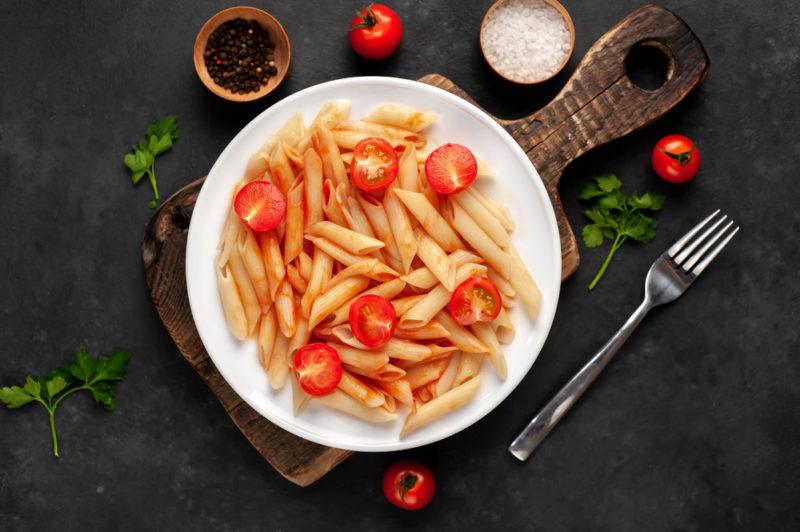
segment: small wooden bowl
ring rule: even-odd
[[[224,99],[235,102],[250,102],[266,96],[279,86],[287,74],[291,60],[291,46],[287,35],[281,24],[271,14],[253,7],[239,6],[226,9],[217,13],[204,24],[197,35],[193,52],[195,69],[201,81],[211,92]],[[254,20],[265,29],[274,45],[274,60],[277,71],[258,91],[241,94],[235,93],[215,83],[209,74],[204,61],[204,54],[209,36],[222,24],[236,18],[241,18],[247,20]]]
[[[483,18],[480,29],[479,40],[482,55],[487,63],[497,75],[510,82],[522,85],[532,85],[545,82],[551,79],[561,72],[568,62],[574,50],[575,38],[575,29],[573,21],[568,12],[558,0],[542,0],[556,9],[562,16],[567,26],[570,36],[570,42],[569,49],[563,60],[558,67],[552,74],[542,78],[536,79],[521,79],[511,78],[496,68],[489,60],[486,55],[483,45],[483,39],[484,31],[489,17],[497,8],[510,0],[497,0],[487,11]]]

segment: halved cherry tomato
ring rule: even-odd
[[[374,191],[387,188],[394,180],[398,172],[398,157],[392,145],[383,138],[375,137],[369,137],[358,142],[354,147],[351,168],[351,179],[355,186],[365,191]]]
[[[368,59],[382,59],[388,56],[399,46],[402,36],[402,23],[396,12],[383,4],[370,4],[369,6],[356,12],[356,17],[350,22],[349,37],[352,48],[360,55]]]
[[[333,391],[338,385],[342,376],[342,365],[337,351],[328,345],[321,343],[312,343],[299,348],[296,352],[294,358],[294,368],[299,382],[304,391],[313,396],[325,395]]]
[[[695,143],[687,137],[682,135],[668,135],[660,140],[655,146],[652,152],[651,161],[653,167],[657,174],[665,180],[674,183],[683,183],[693,178],[699,170],[701,159],[701,154]]]
[[[476,159],[471,151],[463,145],[448,143],[434,150],[427,158],[425,162],[425,173],[432,188],[438,193],[447,194],[459,192],[471,184],[477,176],[478,167]]]
[[[234,201],[234,209],[239,218],[255,231],[265,231],[275,228],[285,216],[286,210],[286,199],[282,192],[274,185],[266,181],[253,181],[244,186],[237,194]]]
[[[465,326],[478,322],[489,322],[495,319],[498,315],[502,306],[502,300],[499,292],[488,276],[483,275],[479,276],[472,276],[457,286],[452,294],[448,309],[453,318],[460,324]]]
[[[360,297],[350,305],[349,322],[355,338],[366,347],[375,348],[385,345],[391,338],[397,326],[397,319],[396,312],[392,304],[386,299],[377,295],[369,294]]]
[[[383,490],[387,499],[394,505],[407,510],[416,510],[425,507],[432,499],[436,489],[436,483],[434,475],[428,467],[418,462],[408,461],[399,461],[390,465],[385,472],[383,479]]]

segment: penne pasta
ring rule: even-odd
[[[337,128],[332,131],[332,137],[338,149],[347,151],[348,150],[353,150],[357,144],[363,140],[376,136],[364,132]],[[402,138],[385,136],[387,137],[382,137],[394,147],[405,145],[407,141]]]
[[[455,203],[451,203],[453,210],[453,226],[464,239],[497,271],[507,276],[511,273],[513,266],[510,258],[459,205]]]
[[[296,267],[292,264],[288,264],[286,267],[286,278],[292,287],[294,291],[300,294],[304,294],[307,290],[307,283],[300,274]]]
[[[395,181],[385,192],[383,203],[398,250],[403,267],[403,273],[408,273],[413,259],[416,255],[417,247],[417,242],[413,234],[413,230],[407,212],[395,193],[397,183]]]
[[[432,392],[426,387],[422,387],[414,391],[415,402],[415,406],[417,407],[429,401],[433,398]]]
[[[298,255],[297,269],[302,278],[307,282],[310,278],[312,266],[312,259],[310,255],[304,250]]]
[[[467,381],[477,375],[485,357],[484,354],[474,353],[461,353],[460,362],[454,380],[453,386],[457,386]]]
[[[278,142],[273,148],[270,154],[269,165],[269,170],[275,185],[286,195],[291,185],[295,180],[294,174],[286,154],[286,145],[282,142]]]
[[[285,220],[284,255],[284,264],[289,264],[302,252],[304,239],[303,204],[303,183],[299,178],[291,186],[287,194],[287,206]]]
[[[242,225],[232,206],[224,226],[218,250],[217,266],[221,268],[226,265],[231,251],[236,244],[236,240]]]
[[[216,268],[218,284],[223,310],[229,330],[234,337],[241,341],[245,339],[248,335],[248,322],[243,305],[240,298],[238,290],[232,276],[229,265]]]
[[[435,383],[434,389],[432,392],[434,397],[441,396],[452,388],[455,381],[456,374],[460,363],[460,359],[461,355],[460,352],[454,352],[449,359],[446,369]]]
[[[507,253],[511,260],[514,270],[508,280],[514,289],[523,305],[531,320],[536,318],[541,300],[541,293],[538,286],[528,270],[525,266],[515,246],[513,244],[508,247]]]
[[[438,359],[413,366],[408,370],[405,378],[412,390],[416,389],[440,378],[447,366],[449,361],[448,359]]]
[[[385,353],[374,351],[361,350],[336,342],[332,342],[328,341],[327,345],[336,350],[343,364],[366,370],[378,372],[379,369],[385,366],[389,363],[389,356]]]
[[[408,191],[415,192],[419,189],[419,182],[418,167],[416,161],[416,148],[414,144],[406,144],[398,162],[398,169],[397,180],[399,184],[398,190],[400,189]]]
[[[391,358],[401,360],[421,361],[431,357],[433,353],[430,346],[406,340],[391,338],[388,342],[379,348],[379,351],[385,353]]]
[[[381,390],[380,393],[382,393],[384,397],[384,403],[382,406],[387,412],[392,413],[396,413],[397,409],[397,402],[395,398],[386,392]]]
[[[440,284],[435,287],[431,290],[410,309],[399,318],[398,327],[402,329],[414,329],[422,327],[426,324],[441,310],[446,306],[449,301],[452,293]],[[460,284],[469,277],[473,275],[479,275],[485,273],[486,267],[482,265],[471,263],[467,263],[458,267],[456,274],[455,286]]]
[[[414,405],[412,390],[407,380],[401,378],[396,380],[374,382],[374,385],[379,389],[385,392],[402,404],[411,407]]]
[[[415,230],[415,236],[417,239],[417,255],[430,271],[437,279],[448,291],[452,292],[455,288],[456,265],[448,256],[442,248],[421,228],[418,226]]]
[[[401,316],[422,299],[424,295],[420,294],[418,295],[414,295],[393,299],[391,301],[397,315]]]
[[[418,407],[416,411],[411,413],[406,419],[400,435],[401,439],[402,438],[430,423],[441,416],[462,406],[471,400],[475,395],[480,385],[480,378],[476,376],[469,380],[457,386],[440,396],[432,399],[428,402]]]
[[[323,176],[325,180],[331,180],[335,186],[348,183],[348,177],[346,169],[340,155],[340,150],[336,143],[333,133],[323,125],[317,126],[312,134],[312,141],[315,149],[319,155],[322,161]]]
[[[343,121],[336,128],[337,131],[344,131],[361,133],[366,137],[379,137],[388,140],[393,143],[392,139],[409,143],[413,146],[418,147],[424,147],[426,143],[425,137],[417,132],[412,131],[401,128],[365,121]],[[416,168],[416,154],[414,154],[414,164]]]
[[[324,238],[337,245],[350,253],[357,255],[365,255],[382,248],[386,245],[379,240],[346,228],[329,221],[322,221],[310,226],[306,229],[307,233],[313,236]]]
[[[306,239],[312,242],[315,246],[320,248],[337,261],[346,266],[351,266],[365,260],[365,257],[352,254],[343,249],[325,238],[310,236],[306,236]],[[379,261],[370,271],[371,279],[379,281],[388,277],[394,278],[399,277],[399,273]]]
[[[315,328],[321,321],[351,298],[356,294],[364,290],[369,285],[369,279],[363,275],[346,279],[337,285],[327,290],[318,297],[313,303],[310,313],[309,319],[310,329]]]
[[[309,401],[310,397],[300,386],[294,370],[294,355],[297,349],[308,343],[310,336],[310,332],[307,319],[303,318],[298,318],[295,333],[290,340],[286,353],[286,363],[289,371],[292,390],[294,413],[297,414],[303,410]]]
[[[487,275],[492,282],[498,289],[502,296],[504,305],[506,304],[506,300],[511,300],[515,297],[516,293],[510,283],[493,268],[488,268]]]
[[[470,326],[470,328],[479,341],[487,348],[486,352],[488,357],[499,377],[504,380],[507,378],[508,371],[506,361],[495,332],[490,323],[484,322],[476,322]]]
[[[285,276],[285,268],[280,249],[280,246],[275,231],[266,231],[258,234],[257,238],[260,248],[262,257],[264,262],[265,274],[267,278],[270,291],[270,297],[274,300],[276,294]]]
[[[385,243],[384,253],[395,259],[400,260],[400,254],[385,210],[382,203],[376,199],[357,192],[356,199],[369,222],[377,238]]]
[[[268,282],[265,271],[263,259],[257,242],[252,232],[249,228],[242,226],[238,237],[236,243],[239,254],[241,257],[262,311],[266,310],[272,303]]]
[[[248,274],[242,258],[239,252],[238,248],[234,248],[231,253],[229,259],[229,264],[231,275],[237,288],[247,321],[247,335],[253,334],[255,330],[261,315],[261,307],[254,288]]]
[[[405,105],[393,103],[385,103],[372,110],[363,120],[395,127],[417,132],[421,131],[434,123],[439,118],[436,114]]]
[[[422,289],[430,289],[437,285],[439,281],[433,273],[426,267],[421,267],[400,278],[405,281],[410,285]],[[476,263],[480,263],[484,260],[473,253],[463,250],[457,250],[448,256],[456,267],[469,262]]]
[[[324,320],[324,325],[332,327],[341,324],[348,320],[350,306],[358,298],[365,295],[377,295],[386,299],[391,300],[405,288],[405,282],[399,279],[395,279],[381,284],[360,293],[353,297],[331,314]]]
[[[496,319],[492,322],[492,326],[495,331],[498,341],[502,344],[508,344],[512,343],[515,335],[515,328],[512,323],[505,308],[502,308]]]
[[[429,322],[424,326],[420,328],[411,330],[399,329],[395,332],[395,337],[402,339],[419,340],[434,340],[446,338],[449,338],[451,334],[442,324],[434,319]]]
[[[331,278],[333,262],[333,258],[320,248],[315,246],[314,249],[311,270],[306,290],[301,299],[301,309],[304,317],[308,317],[310,314],[312,303],[317,296],[324,291],[329,279]]]
[[[330,179],[326,179],[323,183],[323,210],[325,218],[341,226],[348,226],[347,220],[337,199],[337,194],[336,187]]]
[[[279,327],[283,335],[290,338],[294,335],[297,323],[295,317],[294,298],[292,288],[288,280],[284,280],[279,288],[275,298],[274,306]]]
[[[413,192],[408,190],[396,189],[395,193],[412,215],[422,226],[430,236],[444,251],[451,252],[463,248],[464,244],[450,225],[431,203],[426,196],[418,192]]]
[[[346,371],[342,371],[342,375],[338,387],[341,390],[364,405],[371,408],[382,406],[385,402],[383,394],[352,375]]]
[[[298,143],[298,150],[304,152],[308,147],[311,141],[311,132],[318,127],[322,126],[329,129],[334,129],[341,121],[346,120],[349,115],[351,107],[351,101],[343,99],[339,99],[326,102],[313,120],[311,125]]]
[[[397,418],[396,414],[388,412],[382,408],[370,408],[360,403],[339,389],[335,389],[334,391],[326,395],[314,397],[312,401],[351,415],[372,423],[384,423],[393,421]]]
[[[506,230],[500,222],[498,218],[491,214],[484,205],[479,202],[473,194],[450,194],[450,198],[462,208],[484,231],[497,245],[504,249],[510,244],[510,238]]]
[[[329,282],[329,286],[334,286],[343,280],[347,278],[359,275],[363,275],[372,279],[384,282],[390,281],[397,277],[379,268],[380,262],[376,259],[371,259],[365,259],[352,265],[347,267],[336,274]]]
[[[441,311],[436,316],[436,320],[440,322],[450,333],[448,340],[450,342],[463,352],[478,353],[486,352],[488,348],[468,330],[456,322],[449,312],[445,311]]]
[[[274,348],[276,335],[278,329],[275,315],[273,307],[269,309],[261,318],[257,340],[258,358],[260,364],[265,372],[269,371],[270,359]]]
[[[495,202],[488,196],[481,191],[476,187],[469,187],[463,191],[468,195],[472,196],[482,204],[492,215],[496,217],[507,231],[513,231],[515,227],[513,220],[506,209]]]
[[[308,148],[303,155],[304,163],[305,177],[303,181],[304,187],[307,222],[308,226],[323,220],[323,187],[322,160],[313,148]]]
[[[404,377],[406,373],[405,370],[391,363],[386,364],[377,369],[367,369],[358,367],[343,363],[343,368],[352,373],[366,377],[374,381],[392,381],[400,379]]]
[[[289,338],[281,333],[276,334],[273,351],[270,358],[269,374],[268,376],[270,387],[274,390],[279,390],[285,385],[289,372],[289,368],[287,358],[287,352],[289,344]]]

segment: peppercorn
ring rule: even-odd
[[[236,94],[242,94],[258,91],[261,86],[269,82],[269,78],[277,74],[274,58],[275,44],[270,40],[268,32],[255,21],[249,21],[239,18],[228,21],[221,25],[210,35],[203,55],[207,70],[214,82]]]

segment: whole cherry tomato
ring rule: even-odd
[[[417,510],[426,506],[432,499],[436,488],[435,477],[428,467],[418,462],[410,461],[398,461],[388,467],[383,478],[383,491],[388,500],[394,505],[407,510]]]
[[[651,158],[652,165],[657,174],[668,182],[677,183],[683,183],[693,178],[698,172],[701,161],[701,154],[695,143],[687,137],[682,135],[668,135],[661,139],[654,147]]]
[[[352,48],[360,55],[366,58],[375,60],[385,58],[395,51],[399,45],[402,37],[402,23],[396,12],[383,4],[371,4],[365,8],[356,12],[356,17],[350,22],[349,37]]]

